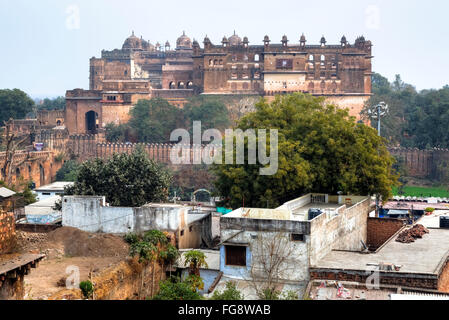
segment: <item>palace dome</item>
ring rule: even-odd
[[[236,34],[234,30],[234,34],[230,37],[229,38],[228,40],[230,45],[233,46],[237,46],[241,44],[242,42],[241,38],[237,35]]]
[[[142,40],[135,36],[134,31],[133,31],[131,36],[126,39],[122,47],[122,49],[141,49],[142,47]]]
[[[177,42],[177,48],[180,49],[190,49],[192,48],[192,44],[191,39],[187,36],[186,35],[184,31],[182,35],[178,38],[176,44]]]

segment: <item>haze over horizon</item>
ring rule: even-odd
[[[445,16],[449,9],[449,2],[440,0],[426,2],[398,0],[393,2],[384,0],[360,1],[353,0],[312,2],[308,1],[278,1],[274,4],[268,1],[242,1],[230,0],[224,4],[214,4],[204,0],[192,2],[182,1],[163,2],[130,0],[126,2],[114,0],[68,0],[57,1],[45,0],[34,2],[24,0],[12,1],[1,0],[0,31],[4,45],[0,55],[1,66],[0,88],[19,88],[33,97],[59,96],[74,88],[88,89],[89,57],[101,57],[101,49],[110,50],[120,47],[132,31],[153,43],[169,41],[173,47],[184,30],[188,36],[202,42],[206,35],[215,43],[220,43],[223,36],[230,36],[234,31],[242,37],[247,36],[251,44],[262,44],[263,35],[267,34],[273,42],[278,42],[285,33],[292,44],[297,42],[303,32],[309,44],[318,44],[323,34],[329,44],[338,44],[344,34],[352,44],[357,36],[363,35],[373,43],[373,71],[392,79],[399,73],[404,81],[413,85],[419,90],[443,87],[449,83],[446,73],[449,69],[448,48],[449,28]]]

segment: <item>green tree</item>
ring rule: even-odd
[[[204,253],[200,251],[196,250],[190,250],[184,254],[185,263],[189,265],[189,274],[199,276],[200,274],[200,270],[198,270],[202,267],[208,267],[208,265],[206,261],[206,257]]]
[[[232,164],[220,165],[213,165],[212,169],[217,177],[215,184],[219,193],[227,199],[227,204],[235,208],[242,206],[243,202],[248,207],[275,207],[306,192],[323,192],[335,194],[339,191],[347,193],[366,195],[381,194],[387,200],[391,194],[391,186],[397,184],[397,178],[392,171],[393,159],[387,151],[385,140],[379,137],[374,129],[356,122],[354,118],[349,116],[347,110],[343,110],[334,105],[324,103],[324,99],[300,93],[278,97],[271,103],[264,100],[256,104],[256,111],[243,117],[237,127],[241,129],[277,129],[279,137],[278,150],[278,172],[271,176],[259,176],[260,164],[252,165],[247,164],[241,165]]]
[[[382,101],[386,102],[389,107],[389,112],[382,120],[381,132],[383,137],[385,137],[390,145],[403,145],[406,141],[407,137],[406,133],[407,119],[408,108],[413,105],[418,93],[412,85],[404,83],[398,74],[395,80],[392,84],[384,77],[376,73],[372,75],[372,96],[367,102],[362,112],[363,116],[368,119],[368,110]],[[371,120],[372,127],[377,128],[377,120]]]
[[[215,98],[205,97],[196,97],[195,99],[191,99],[184,107],[184,111],[188,126],[190,129],[194,121],[201,121],[202,131],[213,128],[217,129],[222,131],[228,127],[230,123],[229,114],[227,108],[225,104],[219,100]]]
[[[64,162],[63,166],[57,171],[56,176],[56,181],[74,182],[76,179],[80,165],[74,160],[69,160],[65,162]]]
[[[237,289],[236,284],[232,281],[228,281],[226,284],[226,290],[225,288],[222,292],[216,291],[215,290],[211,299],[214,300],[244,300],[244,295]]]
[[[160,289],[157,295],[153,296],[153,300],[200,300],[202,299],[200,295],[194,287],[193,289],[190,281],[186,280],[182,281],[178,278],[172,278],[164,281],[160,282]]]
[[[180,109],[170,104],[166,100],[159,98],[155,98],[150,100],[139,100],[139,101],[130,112],[131,118],[129,122],[129,127],[135,131],[139,142],[158,143],[166,143],[170,142],[170,135],[173,130],[184,125],[184,118],[182,109]]]
[[[99,159],[89,160],[83,163],[80,167],[77,174],[77,178],[73,187],[66,190],[67,194],[84,195],[92,195],[105,196],[107,201],[113,206],[121,206],[132,207],[141,206],[149,202],[161,202],[166,200],[171,179],[170,173],[152,160],[150,160],[145,152],[142,148],[138,148],[131,154],[115,154],[108,160]]]
[[[8,89],[0,90],[0,124],[3,125],[3,122],[9,120],[10,118],[17,119],[21,119],[25,118],[26,114],[33,111],[33,108],[35,105],[34,101],[24,92],[18,89],[14,89],[12,90]]]
[[[64,110],[66,105],[66,102],[65,97],[61,96],[52,99],[46,98],[36,107],[40,110]]]
[[[415,99],[414,103],[407,108],[406,118],[407,124],[405,129],[405,133],[408,139],[404,141],[403,146],[414,147],[424,149],[436,147],[443,148],[449,148],[449,132],[447,125],[449,122],[449,86],[446,86],[439,90],[430,90],[422,91]]]

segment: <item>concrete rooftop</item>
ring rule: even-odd
[[[348,252],[332,251],[311,268],[317,268],[347,270],[372,270],[368,264],[390,263],[403,266],[397,273],[406,273],[437,274],[440,267],[441,262],[446,259],[449,252],[449,230],[441,229],[431,229],[429,234],[424,235],[422,239],[418,239],[413,243],[407,244],[396,242],[395,238],[389,241],[379,252],[371,254],[365,254],[353,252]]]
[[[440,228],[440,216],[449,216],[449,210],[445,211],[446,210],[437,210],[431,215],[427,216],[425,215],[418,220],[417,223],[422,225],[427,228]]]
[[[73,185],[75,183],[73,182],[54,182],[54,183],[42,186],[36,189],[35,190],[35,191],[40,192],[51,192],[64,191],[64,188],[67,186]]]

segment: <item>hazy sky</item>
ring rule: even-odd
[[[278,42],[285,33],[291,42],[297,42],[303,32],[306,36],[309,44],[318,44],[322,34],[326,37],[328,44],[338,44],[343,33],[352,44],[356,37],[362,34],[373,43],[373,69],[392,80],[395,74],[400,74],[404,81],[415,85],[418,89],[439,88],[449,83],[449,1],[445,0],[388,0],[339,0],[304,1],[300,0],[259,0],[255,1],[241,0],[214,1],[210,0],[171,0],[167,1],[107,0],[0,0],[0,88],[19,88],[34,96],[53,95],[64,95],[66,90],[76,88],[88,88],[89,58],[93,56],[100,57],[102,49],[121,48],[123,42],[133,31],[153,43],[169,41],[173,45],[183,30],[192,38],[202,41],[207,33],[213,43],[220,43],[223,36],[232,35],[234,28],[241,37],[247,36],[251,44],[262,44],[263,35],[268,34],[272,41]]]

